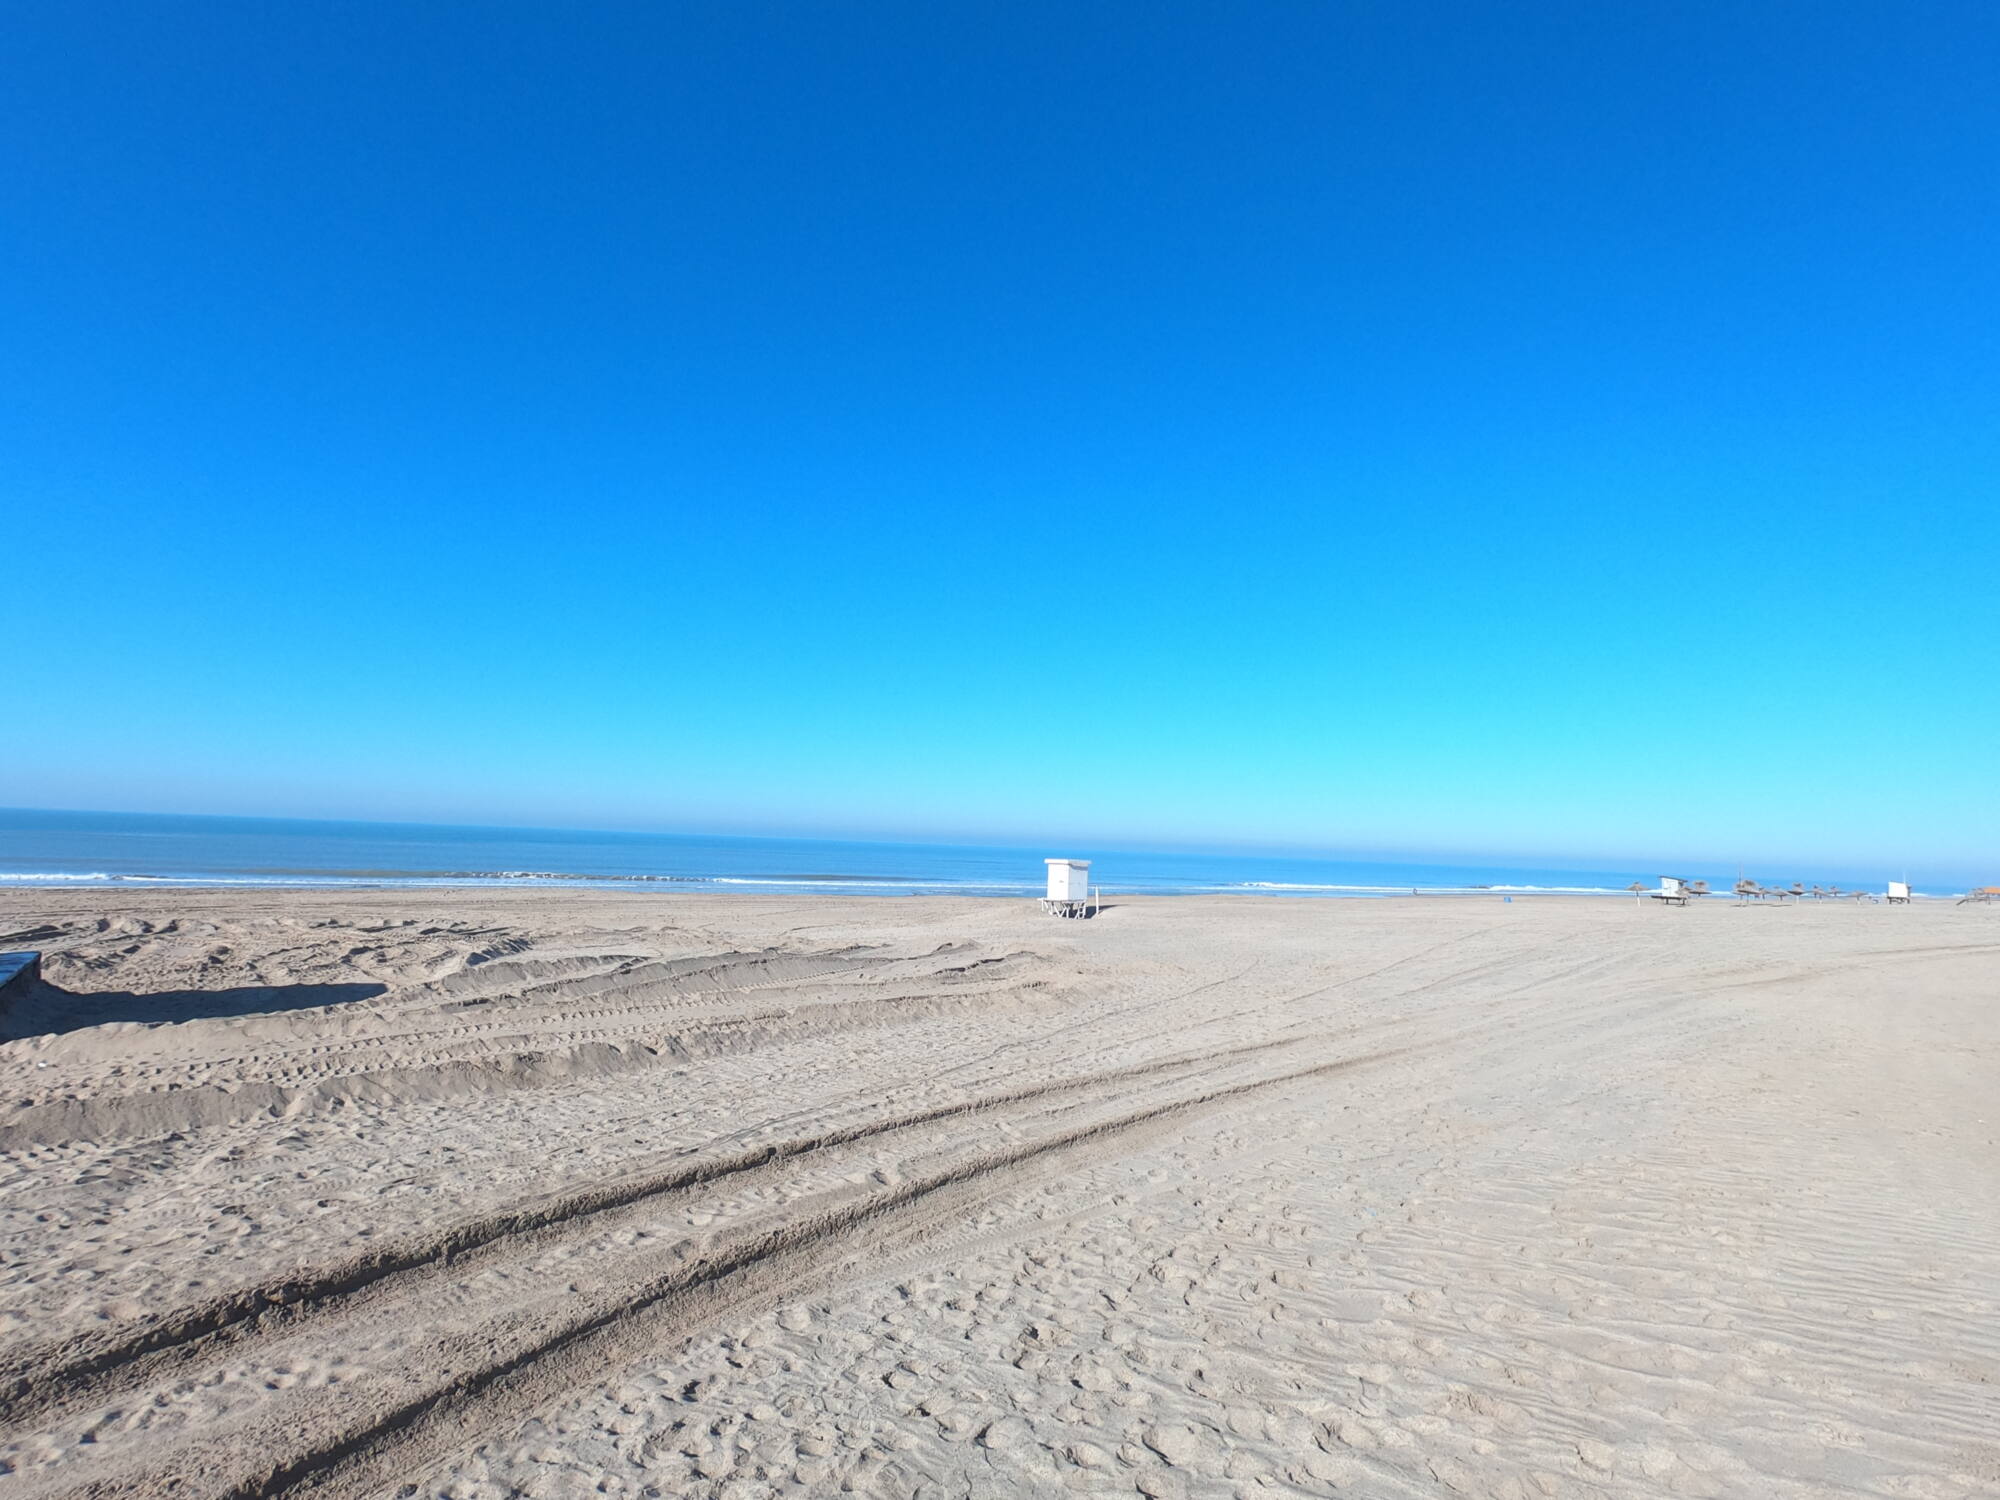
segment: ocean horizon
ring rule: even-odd
[[[1029,897],[1041,892],[1044,856],[1090,858],[1093,882],[1108,893],[1177,895],[1222,893],[1361,898],[1409,894],[1624,895],[1635,880],[1651,886],[1662,872],[1647,865],[1557,867],[1544,860],[1444,862],[1282,854],[709,835],[170,814],[0,809],[0,888],[46,886],[498,887],[665,888],[686,891],[791,890],[831,894]],[[1860,873],[1750,871],[1769,886],[1800,880],[1875,891],[1883,882]],[[1679,869],[1670,872],[1711,881],[1725,896],[1735,873]],[[1943,896],[1959,892],[1915,882],[1919,894]]]

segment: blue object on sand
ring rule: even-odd
[[[35,984],[39,978],[40,953],[32,951],[0,953],[0,1001],[9,998]]]

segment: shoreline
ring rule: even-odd
[[[366,892],[481,893],[524,891],[753,898],[777,895],[869,900],[946,899],[986,902],[1039,902],[1038,886],[1010,890],[950,888],[923,882],[710,878],[691,876],[599,876],[411,877],[296,879],[244,876],[17,876],[0,873],[0,892],[96,893],[179,892]],[[1196,886],[1177,890],[1103,888],[1104,900],[1154,900],[1217,899],[1335,901],[1474,899],[1646,900],[1648,892],[1531,886],[1298,888],[1261,885],[1253,888]],[[1721,890],[1693,899],[1692,905],[1838,906],[1882,904],[1885,895],[1872,890],[1818,896],[1786,892],[1749,900]],[[1914,902],[1964,902],[1971,891],[1935,892],[1912,890]]]

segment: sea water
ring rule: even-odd
[[[1656,883],[1651,869],[1551,868],[1533,862],[1456,864],[1227,853],[830,840],[0,809],[0,886],[559,886],[696,891],[814,892],[875,895],[948,894],[1021,898],[1042,891],[1046,855],[1093,859],[1092,882],[1108,892],[1168,894],[1231,893],[1341,897],[1489,892],[1621,895],[1633,880]]]

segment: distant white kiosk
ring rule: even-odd
[[[1089,883],[1090,860],[1051,858],[1045,861],[1047,868],[1047,893],[1041,902],[1044,912],[1068,918],[1092,916],[1097,910],[1098,900]]]
[[[1888,881],[1886,899],[1889,904],[1909,904],[1911,900],[1911,894],[1910,885],[1904,881]]]
[[[1685,906],[1688,902],[1690,895],[1686,881],[1680,877],[1660,876],[1660,889],[1648,893],[1654,900]]]

